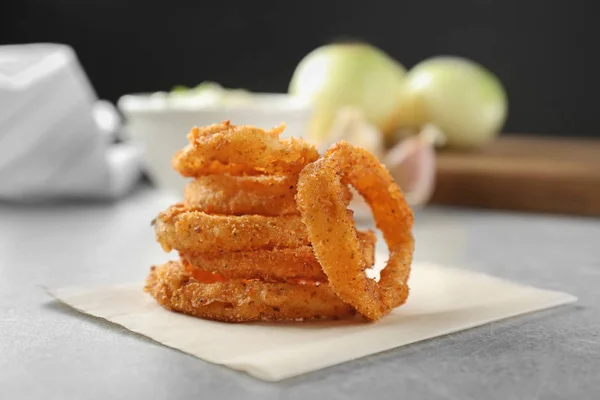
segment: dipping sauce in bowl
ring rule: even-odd
[[[127,132],[131,140],[141,148],[144,154],[145,168],[154,184],[159,188],[181,197],[185,186],[190,181],[175,172],[171,165],[171,161],[176,152],[188,144],[186,136],[192,127],[208,125],[228,120],[237,125],[252,125],[263,128],[270,128],[285,122],[287,127],[282,137],[305,137],[312,110],[308,103],[287,94],[263,93],[251,93],[246,91],[225,89],[214,83],[205,83],[194,89],[169,92],[158,92],[150,94],[132,94],[121,97],[118,102],[118,108],[125,115]]]

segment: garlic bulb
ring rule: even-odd
[[[390,171],[395,180],[403,191],[408,203],[412,206],[418,206],[427,203],[433,193],[435,186],[436,163],[435,150],[435,146],[442,144],[445,139],[443,134],[434,125],[426,125],[418,135],[404,139],[391,149],[385,156],[384,162]]]

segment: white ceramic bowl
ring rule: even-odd
[[[218,105],[195,104],[191,102],[167,103],[165,95],[126,95],[119,99],[118,107],[126,119],[126,129],[131,140],[140,146],[143,152],[146,170],[155,185],[178,196],[182,195],[184,187],[188,180],[176,173],[172,167],[171,161],[175,153],[187,144],[186,134],[195,126],[202,126],[229,120],[234,124],[247,124],[263,128],[270,128],[285,122],[287,127],[282,137],[304,137],[311,112],[310,105],[286,94],[271,94],[261,93],[252,95],[251,101],[236,104]]]

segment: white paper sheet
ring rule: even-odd
[[[166,345],[210,362],[246,372],[255,377],[269,381],[277,381],[426,339],[470,328],[517,315],[575,302],[576,298],[569,294],[524,286],[482,274],[430,264],[414,264],[410,282],[411,294],[406,305],[397,309],[377,323],[344,322],[227,324],[194,318],[164,310],[142,289],[143,283],[114,287],[86,287],[49,290],[51,295],[81,312],[103,318]]]

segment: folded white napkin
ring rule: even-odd
[[[114,198],[125,194],[139,179],[141,172],[139,151],[126,143],[115,144],[115,139],[121,126],[119,115],[115,108],[108,102],[99,101],[74,52],[69,46],[55,44],[0,45],[0,199],[18,201],[36,201],[60,198]]]

